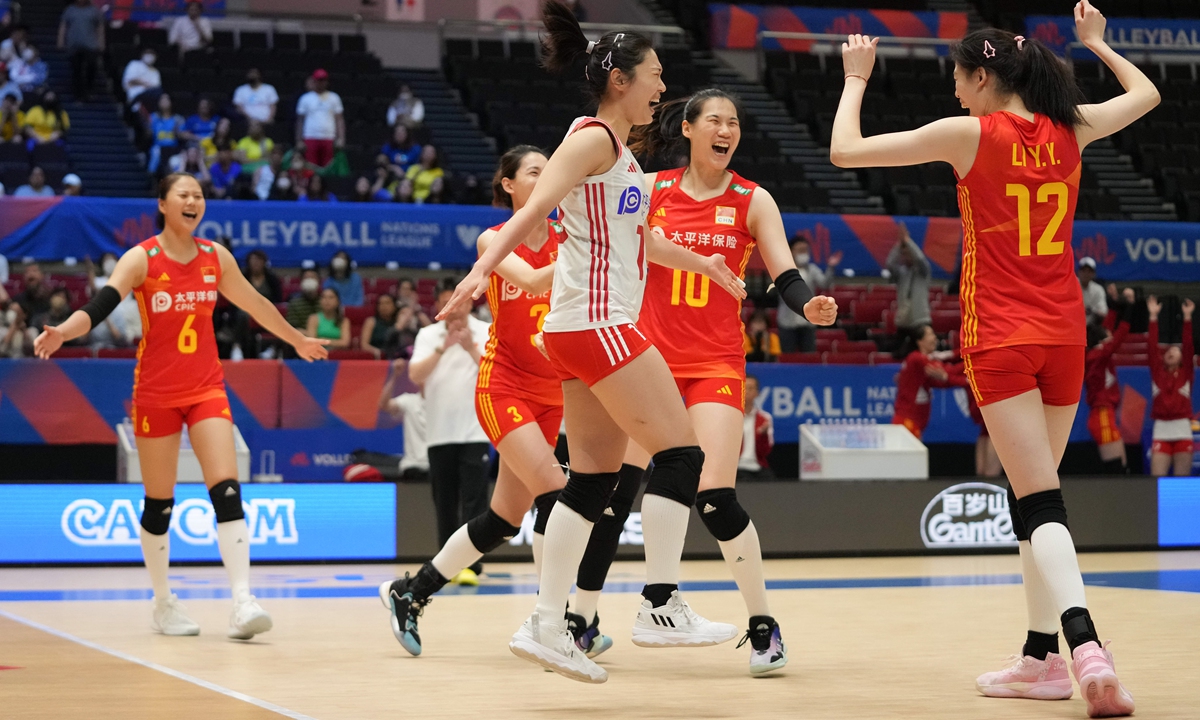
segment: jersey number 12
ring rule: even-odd
[[[1064,251],[1064,241],[1053,239],[1068,211],[1068,187],[1063,181],[1046,183],[1037,188],[1036,199],[1038,203],[1045,203],[1053,196],[1057,201],[1057,208],[1045,228],[1037,243],[1037,255],[1061,255]],[[1019,241],[1019,256],[1031,256],[1031,226],[1030,213],[1031,193],[1029,188],[1022,184],[1006,184],[1006,196],[1017,197]]]

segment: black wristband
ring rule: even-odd
[[[112,286],[104,285],[96,294],[81,310],[87,314],[91,321],[91,329],[106,319],[122,300],[120,295]]]
[[[793,268],[782,272],[774,281],[775,286],[786,306],[794,312],[802,317],[804,316],[804,305],[814,297],[814,293],[801,276],[797,269]]]

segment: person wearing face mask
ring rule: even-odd
[[[396,127],[398,123],[410,129],[420,126],[425,116],[425,110],[423,101],[415,96],[408,85],[402,85],[396,98],[387,109],[387,122],[389,126]]]
[[[344,251],[338,251],[330,261],[329,274],[324,283],[322,288],[333,288],[337,290],[343,304],[347,306],[362,306],[365,301],[363,282],[361,277],[354,269],[350,256]]]
[[[816,329],[805,317],[789,308],[780,297],[777,318],[777,323],[781,349],[783,353],[802,352],[814,352],[816,348]],[[812,259],[809,239],[802,234],[797,234],[793,240],[791,248],[795,265],[802,279],[815,291],[828,288],[842,257],[841,251],[830,254],[828,260],[828,271],[823,271]]]
[[[70,126],[70,118],[53,90],[47,90],[38,104],[34,106],[24,115],[24,130],[30,151],[34,145],[50,143],[61,143]]]
[[[308,317],[320,311],[320,302],[319,298],[321,287],[320,272],[314,268],[309,268],[302,271],[300,286],[300,292],[292,297],[289,301],[286,313],[286,317],[290,325],[299,329],[307,328]]]
[[[35,93],[46,84],[49,73],[47,63],[41,58],[38,49],[32,46],[27,46],[23,51],[20,57],[13,61],[10,68],[11,79],[16,82],[23,92],[30,93]]]
[[[161,89],[161,74],[155,66],[157,58],[156,51],[152,48],[146,48],[140,58],[135,58],[128,63],[123,73],[122,80],[122,86],[125,92],[127,105],[134,112],[139,111],[145,102],[152,107],[156,102],[158,93]]]
[[[251,68],[247,74],[247,83],[238,87],[235,91],[233,98],[233,103],[241,114],[249,120],[253,120],[266,124],[274,124],[279,97],[275,87],[262,81],[261,72],[256,68]]]

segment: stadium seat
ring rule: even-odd
[[[137,357],[137,348],[101,348],[96,351],[96,357],[102,359],[133,359]]]
[[[875,351],[869,354],[869,364],[873,366],[888,364],[894,364],[897,362],[891,353]]]
[[[834,329],[818,329],[816,332],[817,341],[824,340],[831,342],[842,340],[843,341],[848,339],[847,331],[843,329],[838,328]]]
[[[358,349],[338,349],[329,351],[329,360],[376,360],[375,354],[370,351]]]
[[[831,351],[836,354],[856,353],[865,352],[870,353],[878,351],[877,345],[871,340],[854,341],[846,340],[837,340],[832,342]]]
[[[871,352],[856,352],[840,353],[830,352],[824,354],[824,360],[825,364],[859,364],[864,365],[870,363]]]
[[[817,352],[810,352],[806,353],[782,353],[777,360],[781,363],[800,364],[822,364],[825,353]]]
[[[1129,354],[1119,353],[1113,355],[1114,364],[1118,366],[1146,366],[1148,363],[1148,354]]]
[[[56,359],[89,359],[93,357],[91,348],[78,346],[63,346],[52,357]]]

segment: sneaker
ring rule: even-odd
[[[479,585],[478,574],[470,568],[465,568],[449,580],[451,583],[464,586],[474,587]]]
[[[752,647],[749,669],[751,675],[760,675],[781,669],[787,664],[786,648],[781,638],[781,631],[774,619],[768,616],[756,616],[751,618],[749,630],[736,647],[741,648],[748,640]]]
[[[673,591],[667,603],[655,609],[648,600],[644,600],[633,628],[632,640],[635,645],[646,647],[660,647],[683,646],[694,647],[716,645],[734,639],[738,634],[738,629],[734,625],[709,621],[694,613],[677,591]]]
[[[228,638],[247,640],[258,634],[269,631],[273,626],[272,618],[257,602],[254,596],[249,596],[246,600],[236,603],[231,613],[229,627],[227,634]]]
[[[151,626],[154,631],[169,636],[194,636],[199,634],[201,627],[186,615],[185,610],[175,594],[171,593],[166,601],[155,600]]]
[[[1111,653],[1107,651],[1107,642],[1103,648],[1097,643],[1093,641],[1079,646],[1073,652],[1072,668],[1082,694],[1087,704],[1089,717],[1112,717],[1133,715],[1134,710],[1134,701],[1131,694],[1124,688],[1117,678]]]
[[[611,638],[601,633],[598,629],[599,616],[595,614],[592,622],[589,626],[581,615],[568,612],[566,616],[568,627],[575,640],[576,646],[585,653],[588,658],[594,658],[611,648],[613,643]]]
[[[509,645],[510,650],[516,655],[566,677],[583,682],[597,684],[607,681],[607,672],[593,662],[576,646],[573,636],[567,627],[542,626],[538,612],[534,611],[513,637]]]
[[[1008,659],[1009,665],[1002,670],[986,673],[977,678],[976,687],[984,696],[1000,698],[1019,698],[1041,700],[1067,700],[1073,696],[1073,688],[1065,660],[1060,654],[1048,653],[1044,661],[1027,655],[1021,656],[1013,655]]]
[[[379,586],[379,596],[385,607],[389,609],[392,632],[404,649],[414,656],[419,656],[423,650],[418,630],[418,618],[423,612],[424,607],[432,600],[428,598],[418,599],[411,588],[415,581],[406,573],[404,578],[393,581],[386,581]]]

